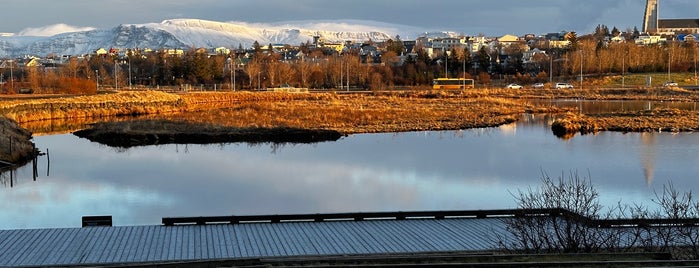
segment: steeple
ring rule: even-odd
[[[658,28],[658,0],[647,0],[644,18],[643,27],[643,32],[657,32]]]

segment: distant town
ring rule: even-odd
[[[672,72],[697,72],[696,59],[699,25],[696,20],[658,20],[657,15],[657,1],[649,1],[642,31],[598,25],[593,33],[583,34],[565,31],[540,35],[529,34],[521,36],[507,35],[493,37],[482,35],[471,36],[445,33],[436,37],[425,35],[412,40],[404,40],[399,36],[379,41],[362,41],[329,42],[321,35],[311,36],[312,40],[299,44],[261,44],[256,41],[251,47],[180,48],[95,48],[93,53],[82,55],[65,55],[27,56],[0,60],[0,92],[5,94],[26,93],[87,93],[96,91],[141,88],[167,88],[181,90],[261,90],[271,88],[302,88],[351,90],[356,89],[371,90],[406,87],[432,87],[437,78],[449,78],[469,81],[469,85],[475,87],[503,86],[508,83],[527,85],[552,85],[557,82],[582,82],[584,77],[618,76],[633,73],[668,72],[668,83]]]

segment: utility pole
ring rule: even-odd
[[[623,54],[622,61],[622,89],[625,88],[625,63],[626,51],[625,49]]]
[[[10,76],[11,86],[12,90],[14,90],[14,86],[13,71],[14,60],[10,60],[9,63],[10,61],[10,69],[11,71]]]
[[[446,48],[446,46],[444,50],[445,60],[445,78],[448,78],[448,54]]]
[[[127,55],[127,58],[129,66],[128,65],[129,69],[129,89],[132,89],[132,82],[131,65],[130,56]]]
[[[583,54],[584,56],[582,48],[580,51],[580,88],[583,89]]]
[[[96,90],[99,91],[99,70],[96,69],[95,71],[96,75]]]
[[[229,57],[229,63],[228,61],[230,73],[230,89],[234,90],[233,89],[233,85],[234,83],[233,76],[233,59]]]
[[[115,90],[118,90],[118,83],[117,66],[117,62],[115,59],[114,64],[114,70],[115,86]]]
[[[551,48],[551,41],[549,40],[547,41],[547,45],[548,51],[547,51],[549,58],[550,62],[549,71],[549,83],[552,84],[553,76],[553,52]]]
[[[668,49],[668,77],[667,81],[669,82],[672,81],[671,78],[671,59],[672,45],[670,42]]]

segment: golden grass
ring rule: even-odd
[[[0,102],[0,114],[20,122],[26,122],[50,119],[89,118],[96,118],[100,117],[145,114],[155,114],[180,111],[182,107],[182,102],[179,96],[155,91],[146,91],[144,92],[123,92],[111,94],[106,94],[60,98],[48,98],[25,100],[8,100]]]
[[[680,89],[650,88],[630,88],[626,89],[576,89],[572,90],[530,89],[515,90],[507,89],[477,89],[461,91],[437,91],[433,90],[378,92],[362,94],[318,93],[301,94],[273,92],[204,92],[173,94],[156,91],[122,92],[117,93],[70,97],[46,97],[34,99],[20,99],[0,100],[0,113],[21,123],[40,133],[73,130],[92,122],[109,121],[134,115],[146,115],[152,119],[184,120],[195,123],[216,124],[235,127],[261,127],[268,128],[281,127],[336,130],[345,133],[366,133],[427,130],[444,130],[496,126],[514,121],[522,113],[561,113],[567,110],[527,103],[528,99],[562,99],[569,98],[610,100],[608,99],[694,101],[699,100],[699,93]],[[694,129],[694,124],[687,119],[680,123],[653,119],[658,115],[649,115],[641,117],[649,125],[643,126],[626,127],[623,120],[630,120],[630,116],[614,114],[605,118],[584,116],[584,120],[596,120],[584,126],[585,131],[611,130],[634,131],[641,129]],[[579,132],[583,119],[574,118]],[[679,115],[692,120],[692,114]]]
[[[461,92],[451,93],[427,91],[376,95],[319,93],[292,96],[294,101],[288,101],[289,96],[278,95],[262,95],[249,99],[245,96],[238,96],[236,105],[210,110],[191,109],[184,113],[165,115],[171,119],[181,119],[198,123],[213,123],[237,127],[283,127],[331,129],[346,133],[365,133],[428,130],[440,130],[495,126],[514,121],[519,114],[529,111],[548,112],[561,112],[554,108],[535,107],[520,100],[483,97],[464,96]],[[203,96],[196,96],[200,101]],[[183,96],[184,100],[190,96]]]
[[[664,131],[669,132],[692,132],[699,131],[699,112],[675,109],[669,109],[664,108],[646,111],[587,115],[568,113],[562,118],[555,120],[551,128],[557,136],[568,137],[578,132],[583,133],[592,133],[601,131],[642,132]]]

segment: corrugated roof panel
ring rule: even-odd
[[[401,239],[396,236],[396,234],[388,232],[384,224],[379,224],[384,221],[368,220],[370,221],[366,221],[366,226],[371,228],[369,230],[376,240],[377,245],[381,246],[379,249],[380,251],[390,253],[404,252],[406,251]]]
[[[36,248],[36,253],[29,257],[30,260],[35,263],[44,263],[50,254],[55,248],[56,244],[56,241],[60,241],[59,239],[63,233],[61,229],[51,229],[51,231],[40,244],[40,247]]]
[[[124,228],[105,228],[108,233],[108,237],[100,237],[96,239],[106,240],[104,244],[104,248],[100,254],[96,254],[97,258],[96,263],[109,263],[109,259],[114,259],[118,251],[119,240],[121,239],[120,231]]]
[[[450,244],[453,237],[443,234],[446,232],[442,226],[434,224],[434,221],[418,220],[410,220],[401,225],[404,234],[409,238],[411,249],[413,251],[443,251],[454,250]]]
[[[136,226],[132,228],[131,232],[128,233],[127,238],[125,249],[123,253],[121,258],[124,260],[135,260],[138,251],[138,247],[139,241],[143,235],[144,229],[142,226]]]
[[[25,243],[19,250],[19,254],[12,259],[13,265],[22,265],[30,262],[33,260],[33,256],[37,254],[36,249],[40,246],[42,242],[51,231],[45,229],[35,232],[30,238],[25,241],[21,241]]]
[[[262,256],[263,249],[263,245],[258,244],[258,240],[254,231],[258,226],[255,224],[246,224],[241,226],[243,227],[242,231],[245,236],[244,242],[248,253],[248,257],[257,257]]]
[[[410,219],[406,220],[381,220],[226,224],[208,225],[144,226],[71,228],[67,229],[13,230],[0,231],[0,266],[35,265],[117,264],[122,263],[149,262],[284,256],[400,253],[435,251],[483,250],[497,246],[493,232],[504,231],[504,222],[500,219]]]
[[[380,252],[380,247],[377,245],[375,237],[370,234],[361,222],[348,221],[346,222],[339,222],[339,225],[343,227],[346,233],[350,234],[358,244],[357,248],[361,249],[357,252],[363,253],[376,252]]]
[[[36,233],[29,230],[20,230],[17,236],[11,238],[13,242],[11,243],[9,247],[5,247],[4,249],[7,254],[7,262],[11,265],[16,265],[15,262],[18,257],[21,256],[21,248],[25,247],[27,243],[26,239],[27,240],[32,238],[30,237]]]
[[[210,228],[211,229],[210,234],[212,241],[210,248],[212,249],[211,254],[213,259],[220,259],[224,257],[225,245],[221,245],[223,244],[223,237],[220,231],[220,227],[223,225],[211,225]]]
[[[319,234],[305,222],[299,222],[295,223],[291,223],[288,225],[291,229],[289,233],[293,234],[295,239],[299,239],[302,243],[298,244],[299,254],[303,255],[307,255],[322,254],[325,250],[323,247],[322,241],[323,241]],[[321,224],[320,222],[317,224]]]
[[[278,231],[275,227],[275,224],[270,224],[269,226],[265,226],[262,230],[263,236],[268,242],[270,250],[270,254],[273,256],[287,256],[285,246],[286,240],[280,238]]]
[[[333,244],[328,242],[332,241],[335,242],[329,234],[325,232],[326,228],[333,223],[324,222],[320,222],[316,225],[311,225],[305,222],[304,225],[307,229],[311,235],[313,235],[318,244],[316,248],[319,250],[319,254],[328,255],[335,255],[338,251],[333,247],[329,245]]]
[[[94,231],[96,229],[90,229],[84,231],[80,229],[75,228],[71,229],[63,229],[64,232],[66,232],[64,240],[59,249],[55,251],[56,263],[60,265],[74,263],[79,263],[79,256],[77,252],[82,251],[81,247],[84,247],[83,243],[87,242],[82,237],[88,236],[90,231]]]
[[[497,240],[494,231],[498,231],[491,227],[503,225],[502,220],[497,218],[488,218],[486,219],[450,219],[438,222],[438,224],[446,227],[446,230],[450,230],[456,237],[459,237],[459,243],[461,247],[470,250],[480,250],[486,248],[495,248],[497,245]]]

